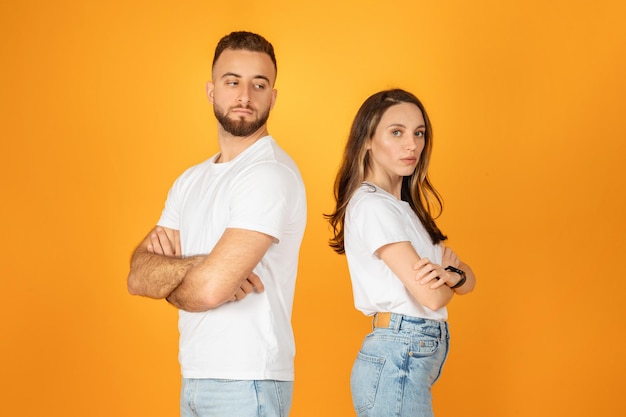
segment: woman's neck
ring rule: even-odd
[[[392,178],[386,175],[374,175],[373,173],[369,173],[365,178],[364,181],[371,183],[382,189],[395,197],[400,201],[401,198],[402,177]]]

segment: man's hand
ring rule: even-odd
[[[172,230],[169,235],[164,228],[158,227],[154,231],[150,236],[151,242],[149,243],[147,248],[148,252],[159,255],[171,257],[181,257],[181,251],[180,235],[178,230]]]
[[[236,301],[240,300],[244,298],[249,294],[254,291],[259,293],[264,291],[264,285],[260,279],[255,273],[251,273],[251,275],[243,282],[241,286],[235,294],[230,301]]]
[[[182,282],[188,270],[202,259],[198,257],[191,257],[185,260],[181,256],[179,234],[177,230],[156,225],[145,237],[136,248],[131,258],[130,269],[127,281],[128,290],[133,295],[139,295],[157,299],[167,298]]]

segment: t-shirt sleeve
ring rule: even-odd
[[[278,241],[282,238],[280,234],[284,231],[294,209],[298,187],[295,174],[287,167],[275,162],[264,162],[253,166],[243,172],[238,180],[234,182],[230,211],[231,215],[227,227],[232,228],[238,228],[257,231],[271,236]]]
[[[361,200],[356,206],[352,207],[350,215],[352,224],[356,229],[360,239],[366,248],[373,256],[378,249],[388,244],[407,241],[411,240],[405,231],[405,226],[401,210],[385,198],[372,193]]]
[[[168,193],[166,201],[157,225],[172,229],[179,230],[180,228],[180,215],[182,196],[183,183],[186,173],[177,178]]]

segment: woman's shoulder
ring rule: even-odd
[[[384,208],[395,211],[401,207],[402,202],[398,200],[393,196],[380,188],[373,184],[364,182],[354,193],[349,203],[349,209],[368,207],[371,209],[379,210]]]
[[[390,202],[395,204],[399,202],[395,197],[376,185],[368,182],[363,182],[360,186],[355,192],[352,199],[356,201],[366,200],[373,201],[385,201]]]

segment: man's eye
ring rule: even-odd
[[[255,87],[256,89],[261,90],[262,90],[266,88],[264,84],[256,84]]]

